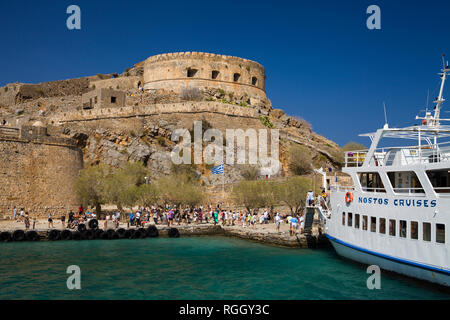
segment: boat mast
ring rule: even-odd
[[[442,73],[440,73],[441,77],[441,83],[439,95],[435,101],[433,102],[436,103],[434,116],[433,123],[434,126],[439,126],[440,124],[439,118],[440,116],[440,109],[442,104],[445,100],[443,97],[443,91],[446,78],[447,74],[450,70],[447,62],[447,66],[446,67],[445,60],[445,56],[443,53],[442,57],[443,65]]]

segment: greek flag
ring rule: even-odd
[[[211,173],[214,174],[223,174],[224,172],[224,165],[222,164],[223,165],[216,166],[211,169]]]

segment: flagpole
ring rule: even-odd
[[[223,170],[222,177],[223,175],[222,182],[222,197],[224,201],[224,181],[225,171],[223,166]]]

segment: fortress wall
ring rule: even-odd
[[[144,71],[145,90],[164,89],[178,91],[185,87],[194,86],[201,88],[205,88],[209,87],[218,88],[241,95],[246,92],[249,96],[261,98],[266,98],[265,91],[265,71],[263,66],[256,62],[246,59],[236,57],[196,52],[183,52],[179,53],[172,53],[159,55],[148,58],[145,62]],[[239,79],[234,79],[234,74],[239,74]],[[216,72],[213,76],[213,71]]]
[[[121,90],[138,89],[138,85],[140,81],[142,87],[144,84],[143,78],[138,76],[131,76],[129,77],[122,77],[103,80],[93,81],[90,82],[90,87],[93,87],[95,84],[95,89],[99,89],[101,88],[108,89]]]
[[[2,159],[0,166],[0,216],[11,216],[13,207],[23,207],[32,216],[46,217],[48,213],[59,214],[76,209],[77,205],[73,189],[73,184],[83,165],[82,153],[79,148],[56,144],[45,144],[18,138],[10,138],[0,135],[0,155]]]
[[[201,113],[214,113],[246,118],[259,118],[255,109],[217,102],[182,102],[184,103],[158,104],[146,106],[130,106],[119,108],[102,108],[62,113],[50,119],[50,121],[56,124],[61,123],[82,121],[97,120],[120,118],[125,118],[142,117],[163,114],[173,114],[192,113],[196,114]]]

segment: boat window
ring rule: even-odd
[[[355,214],[355,223],[354,227],[359,229],[360,225],[359,227],[360,223],[360,216],[359,214]]]
[[[399,193],[406,193],[410,194],[415,193],[424,193],[422,186],[414,171],[408,171],[404,172],[388,172],[387,174],[393,188],[394,192]]]
[[[353,224],[352,215],[353,214],[349,212],[348,214],[347,225],[351,227]]]
[[[362,224],[362,228],[363,230],[367,230],[368,216],[363,215],[365,216],[363,216]]]
[[[410,226],[410,231],[411,239],[418,239],[418,222],[415,221],[411,221]]]
[[[446,169],[447,170],[430,170],[426,171],[429,179],[434,188],[435,192],[440,193],[450,193],[450,170]]]
[[[431,241],[431,223],[424,222],[423,225],[423,240],[426,241]]]
[[[390,219],[389,222],[389,235],[392,236],[396,236],[396,220],[394,220]]]
[[[365,173],[359,173],[360,181],[363,191],[372,192],[386,192],[380,176],[377,172],[368,172],[370,173],[363,172]]]
[[[371,224],[370,228],[371,232],[376,232],[376,217],[371,217]]]
[[[384,234],[386,233],[386,219],[384,218],[380,218],[379,221],[379,233]]]
[[[407,232],[407,222],[404,220],[400,220],[400,229],[399,233],[400,237],[406,238]]]
[[[342,225],[346,226],[345,225],[345,212],[343,212],[342,215]]]
[[[445,243],[445,225],[443,224],[436,224],[436,242],[439,243]]]

